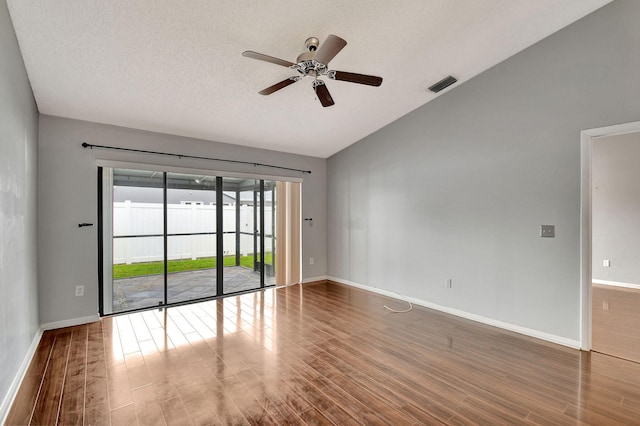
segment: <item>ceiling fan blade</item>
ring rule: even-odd
[[[327,66],[329,62],[346,46],[347,42],[343,39],[333,34],[328,36],[324,43],[320,46],[316,53],[314,60]]]
[[[269,95],[294,83],[298,81],[300,77],[292,77],[287,79],[286,79],[260,91],[259,94],[264,95]]]
[[[334,105],[334,102],[325,84],[322,80],[314,80],[313,87],[315,92],[319,100],[323,107],[326,107]]]
[[[350,82],[374,86],[380,86],[383,80],[382,77],[353,73],[340,71],[328,71],[327,76],[331,79]]]
[[[242,55],[249,58],[260,60],[282,66],[286,67],[290,67],[296,64],[285,60],[284,60],[263,54],[252,51],[246,51],[242,53]]]

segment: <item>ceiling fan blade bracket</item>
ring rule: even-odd
[[[323,75],[327,73],[327,66],[324,64],[319,62],[314,59],[314,60],[311,61],[313,68],[317,73],[319,75]]]

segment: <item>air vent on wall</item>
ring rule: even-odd
[[[436,83],[430,87],[429,86],[429,90],[435,93],[437,93],[441,91],[447,87],[457,82],[457,79],[451,76],[447,76],[447,77]]]

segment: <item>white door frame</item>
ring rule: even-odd
[[[580,288],[581,305],[580,310],[580,346],[582,350],[591,350],[591,328],[592,314],[591,310],[592,296],[592,200],[592,151],[593,139],[600,137],[636,132],[640,131],[640,121],[585,130],[581,131],[581,232],[580,239],[581,243]]]

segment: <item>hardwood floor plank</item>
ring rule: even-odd
[[[336,425],[347,424],[354,425],[359,423],[333,400],[312,383],[297,375],[292,378],[289,385],[292,389],[293,393],[299,397],[303,397],[312,405],[314,409],[320,411],[328,419]]]
[[[245,389],[254,399],[260,403],[275,422],[279,424],[305,424],[295,410],[282,399],[279,394],[282,387],[271,386],[261,378],[265,376],[259,376],[256,372],[249,368],[235,374],[239,382],[243,384]]]
[[[631,360],[640,363],[640,336],[637,331],[640,327],[640,313],[638,309],[640,305],[640,290],[599,284],[592,284],[592,350]]]
[[[69,330],[57,334],[53,344],[53,348],[47,369],[44,375],[41,389],[36,402],[30,423],[35,425],[56,424],[58,418],[67,364],[69,356],[69,352],[72,332]]]
[[[416,420],[414,424],[427,425],[440,425],[444,424],[451,419],[453,415],[445,419],[441,416],[433,413],[432,407],[426,406],[418,407],[411,403],[402,406],[402,411]]]
[[[61,400],[59,420],[60,424],[78,424],[82,425],[84,421],[85,397],[87,369],[88,327],[74,327],[72,331],[69,355]]]
[[[108,403],[105,403],[93,405],[85,408],[85,425],[102,426],[107,426],[111,424],[111,417]]]
[[[308,361],[308,364],[318,372],[322,372],[328,383],[331,387],[337,390],[337,397],[343,401],[352,399],[352,404],[359,406],[360,415],[356,417],[361,417],[368,421],[372,421],[372,419],[390,424],[398,425],[405,424],[412,424],[415,420],[408,417],[391,405],[384,404],[380,404],[380,399],[355,383],[349,376],[344,376],[340,373],[335,373],[330,365],[317,357]],[[375,411],[369,407],[376,407]]]
[[[566,426],[575,426],[576,424],[580,424],[576,419],[571,417],[567,415],[559,415],[555,412],[550,412],[543,410],[535,412],[531,412],[522,424],[533,425],[543,425]]]
[[[123,406],[114,410],[111,410],[110,414],[111,418],[112,425],[133,426],[138,425],[135,407],[133,403]]]
[[[571,425],[580,424],[635,424],[640,416],[640,364],[596,353],[582,352],[419,307],[406,314],[390,314],[381,305],[402,302],[330,282],[319,283],[275,289],[186,306],[104,318],[98,323],[45,332],[7,419],[7,424],[29,424],[45,424],[164,425],[219,425],[223,424],[298,425],[537,424]]]
[[[28,424],[32,414],[37,397],[38,397],[46,369],[52,353],[55,334],[50,331],[46,331],[43,335],[34,355],[33,359],[25,375],[24,379],[16,396],[15,401],[7,417],[6,425],[21,425]]]
[[[304,423],[311,426],[314,425],[321,426],[330,425],[334,424],[321,413],[321,412],[314,408],[311,409],[300,414],[300,418],[302,419]]]
[[[174,398],[166,400],[160,404],[164,418],[168,426],[185,426],[194,425],[181,398],[179,396]]]
[[[122,364],[115,364],[117,365],[107,367],[107,372],[108,376],[107,381],[107,390],[109,405],[111,410],[115,410],[124,406],[132,405],[133,400],[126,370],[126,366]]]
[[[216,425],[222,424],[212,408],[213,401],[208,398],[208,394],[203,390],[203,386],[195,384],[179,387],[179,392],[180,394],[186,409],[193,423],[197,425]]]
[[[82,411],[78,412],[74,412],[66,410],[61,410],[59,415],[57,424],[64,425],[82,426],[84,419],[84,414]]]
[[[326,353],[331,355],[330,362],[343,374],[347,374],[379,396],[380,403],[400,407],[411,405],[422,407],[428,407],[432,417],[445,421],[453,417],[453,412],[445,407],[447,400],[436,394],[431,394],[431,390],[414,387],[410,387],[410,380],[403,382],[404,377],[391,374],[384,367],[376,368],[368,362],[364,362],[361,358],[345,351],[340,350],[334,346],[325,349]]]
[[[146,401],[134,403],[137,421],[140,426],[166,426],[167,424],[163,415],[162,408],[160,404],[152,400],[153,401]]]

